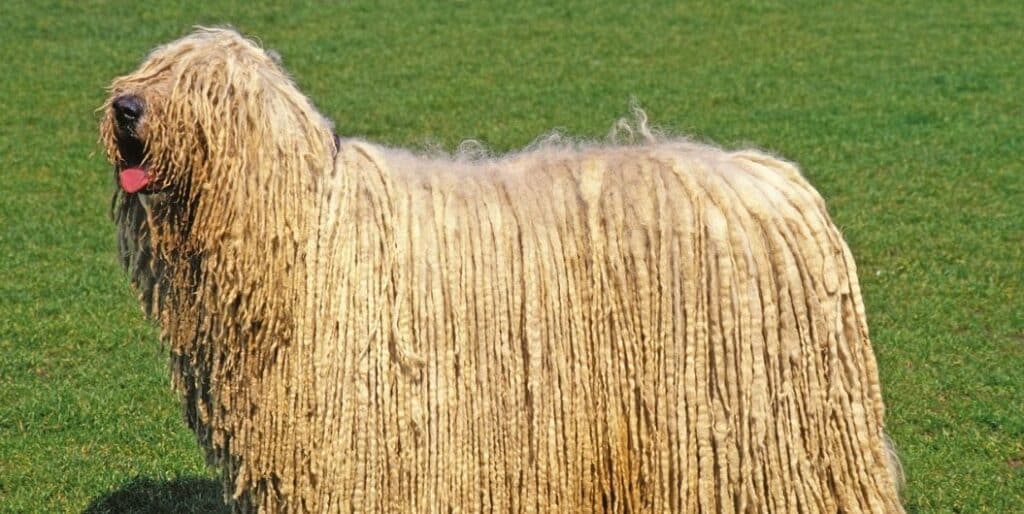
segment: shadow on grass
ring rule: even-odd
[[[172,480],[161,481],[146,477],[136,477],[119,488],[92,501],[82,514],[112,514],[135,513],[143,514],[172,513],[198,513],[227,514],[231,510],[224,504],[220,480],[195,477],[183,477]]]

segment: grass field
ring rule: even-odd
[[[153,326],[143,320],[115,258],[114,230],[107,214],[113,177],[97,143],[97,109],[113,76],[132,70],[152,46],[181,36],[196,24],[231,24],[278,50],[299,83],[343,134],[365,136],[396,145],[454,147],[462,138],[478,138],[498,151],[517,147],[552,129],[584,137],[602,137],[634,98],[661,128],[731,147],[754,145],[796,160],[829,203],[832,215],[847,237],[858,263],[888,408],[888,425],[907,470],[906,506],[910,512],[1024,512],[1024,71],[1024,12],[1017,1],[783,2],[664,4],[632,9],[617,2],[574,2],[573,6],[467,3],[431,7],[418,2],[356,2],[343,5],[254,6],[233,2],[15,2],[0,5],[0,165],[0,512],[209,511],[219,505],[219,490],[179,412]]]

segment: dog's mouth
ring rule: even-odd
[[[136,167],[122,169],[119,174],[118,180],[119,184],[124,191],[131,194],[141,191],[148,185],[149,181],[148,173],[144,169]]]
[[[146,151],[144,143],[138,134],[138,130],[144,110],[144,105],[140,97],[132,95],[122,95],[115,99],[112,105],[116,139],[119,155],[119,160],[116,166],[118,184],[124,192],[131,194],[142,192],[146,192],[152,178],[144,163]]]
[[[122,190],[129,194],[133,194],[144,190],[151,183],[151,177],[143,164],[144,156],[144,143],[133,133],[119,133],[117,140],[121,159],[118,163],[118,183]]]

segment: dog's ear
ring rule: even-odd
[[[271,60],[280,67],[283,67],[283,63],[281,55],[276,51],[272,49],[265,49],[264,51]]]

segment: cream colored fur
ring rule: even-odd
[[[350,138],[335,144],[331,126],[265,51],[230,30],[204,29],[154,51],[136,72],[113,81],[111,96],[138,94],[147,108],[138,133],[147,145],[146,168],[155,182],[148,193],[115,193],[113,212],[119,227],[122,257],[146,312],[160,323],[190,424],[223,474],[236,509],[269,512],[902,512],[883,437],[883,404],[853,259],[818,195],[792,164],[757,151],[727,151],[674,138],[651,136],[640,122],[636,143],[620,145],[548,142],[511,155],[489,158],[429,156]],[[110,115],[101,129],[112,163],[121,159]]]

